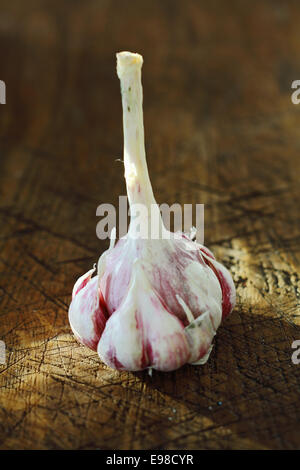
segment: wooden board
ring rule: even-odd
[[[0,106],[0,210],[1,228],[0,251],[0,338],[6,342],[7,364],[0,366],[0,447],[4,449],[91,449],[291,449],[300,447],[299,405],[300,365],[292,364],[292,341],[300,339],[299,300],[299,232],[300,107],[291,103],[291,82],[300,78],[299,42],[300,7],[298,2],[244,1],[84,1],[2,1],[0,22],[1,56],[0,79],[6,81],[7,103]],[[202,367],[187,366],[173,373],[118,373],[101,364],[96,354],[75,342],[68,324],[67,313],[73,283],[78,276],[90,268],[109,243],[96,239],[96,207],[103,202],[117,204],[119,195],[125,194],[122,163],[122,125],[119,84],[115,71],[115,52],[122,50],[138,51],[144,55],[143,80],[147,155],[151,177],[158,202],[205,203],[205,242],[230,269],[237,287],[237,308],[219,330],[209,363]]]

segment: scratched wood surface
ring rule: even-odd
[[[0,78],[7,83],[7,105],[0,105],[0,268],[0,338],[6,343],[6,364],[0,365],[0,448],[5,449],[242,449],[291,449],[300,447],[300,367],[292,363],[292,341],[300,339],[299,284],[299,231],[300,107],[291,103],[291,82],[300,78],[300,2],[254,1],[84,1],[22,1],[1,1],[0,32],[1,59]],[[117,204],[119,194],[125,194],[122,163],[122,126],[119,84],[115,71],[115,53],[120,50],[138,51],[144,55],[143,79],[147,156],[157,202],[205,203],[205,242],[232,272],[237,288],[237,306],[229,319],[220,327],[209,363],[202,367],[187,366],[173,373],[118,373],[101,364],[96,354],[76,343],[69,329],[67,314],[73,283],[78,276],[89,269],[109,243],[96,239],[96,207],[103,202]]]

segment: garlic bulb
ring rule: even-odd
[[[134,371],[151,368],[163,371],[174,370],[186,363],[201,364],[206,362],[212,347],[212,340],[221,322],[231,311],[235,304],[235,288],[230,274],[226,268],[216,261],[211,252],[184,233],[173,234],[166,229],[162,220],[159,207],[155,201],[147,168],[144,143],[141,73],[143,60],[141,55],[128,52],[117,53],[117,71],[121,84],[123,113],[125,178],[130,208],[142,207],[139,229],[133,216],[127,234],[115,244],[115,230],[112,235],[110,248],[100,256],[95,277],[96,267],[79,278],[74,287],[69,313],[70,324],[76,338],[85,345],[97,351],[102,361],[113,369]]]

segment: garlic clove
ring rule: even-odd
[[[185,328],[185,332],[187,336],[189,342],[190,352],[190,357],[188,362],[191,364],[204,364],[207,360],[211,351],[212,347],[211,348],[212,341],[216,333],[216,329],[214,325],[214,319],[210,312],[206,311],[199,317],[192,322]]]
[[[101,359],[112,368],[135,371],[144,369],[148,367],[163,371],[168,371],[176,369],[185,364],[190,356],[188,340],[182,322],[166,308],[161,298],[152,287],[147,278],[144,268],[140,262],[134,262],[131,279],[127,295],[121,305],[108,320],[98,346],[98,353]]]
[[[73,333],[77,340],[86,346],[96,351],[98,343],[104,329],[106,321],[108,316],[104,302],[103,297],[98,288],[98,276],[91,278],[92,273],[96,270],[94,268],[78,279],[74,287],[74,295],[69,308],[69,320]]]
[[[204,246],[200,245],[200,249],[206,263],[213,271],[217,277],[219,281],[222,291],[222,318],[225,319],[231,312],[235,306],[236,302],[236,293],[234,284],[230,273],[225,266],[218,262],[215,258],[211,251]]]
[[[78,279],[75,283],[73,288],[72,295],[72,300],[78,292],[91,280],[92,276],[95,272],[96,271],[96,267],[94,266],[93,268],[86,273],[80,277]]]

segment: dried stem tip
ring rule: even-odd
[[[141,68],[143,63],[143,58],[140,54],[136,53],[132,53],[127,51],[123,51],[116,54],[117,56],[117,73],[120,80],[123,76],[125,72],[126,73],[130,72],[130,70],[134,69]]]

